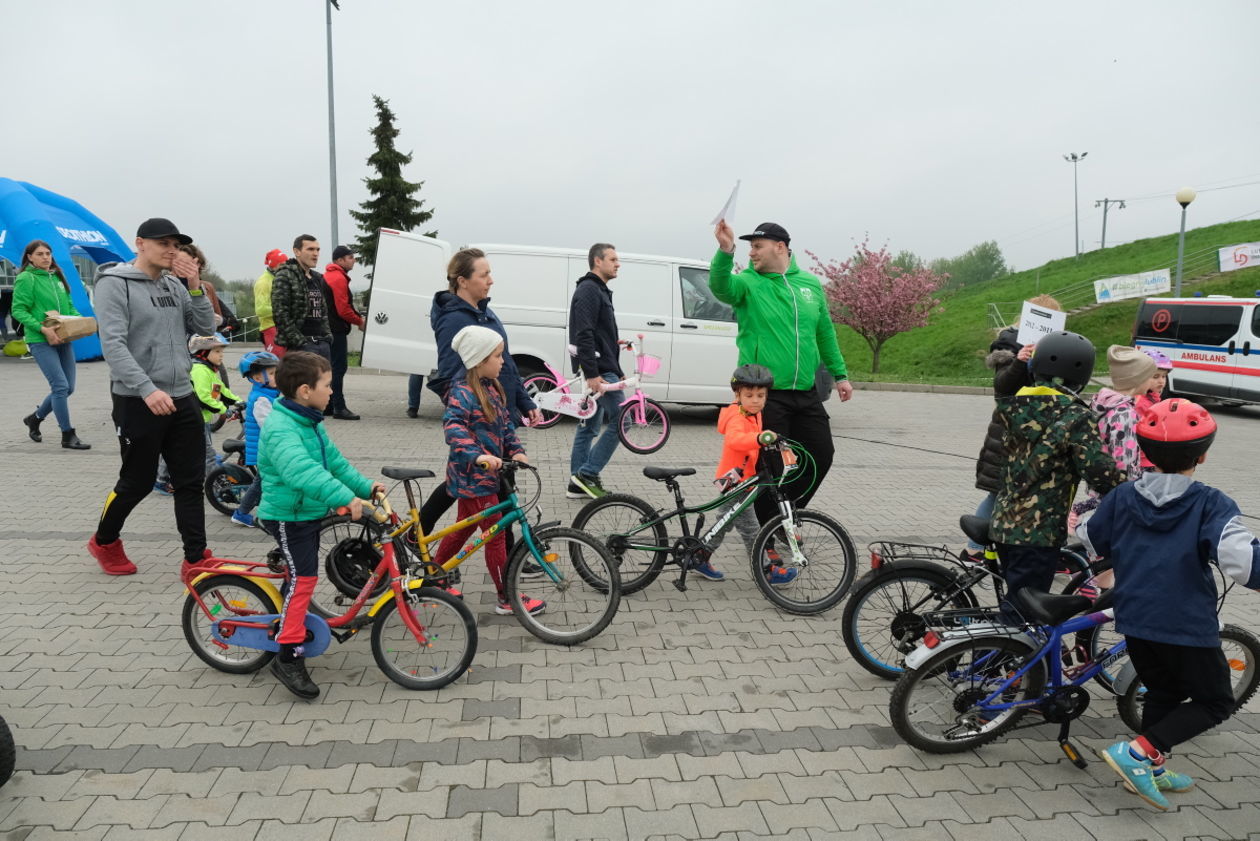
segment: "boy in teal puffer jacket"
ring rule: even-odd
[[[319,573],[318,540],[321,520],[332,509],[347,506],[353,519],[361,518],[366,500],[385,490],[383,484],[369,481],[341,455],[320,424],[331,396],[331,364],[321,355],[298,351],[285,354],[275,374],[282,397],[275,402],[262,431],[257,462],[264,494],[257,514],[264,528],[275,537],[290,572],[277,639],[282,648],[272,664],[272,672],[294,694],[309,700],[319,696],[319,689],[310,678],[301,653],[307,608]]]

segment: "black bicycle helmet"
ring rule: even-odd
[[[731,377],[732,391],[742,387],[762,387],[771,388],[773,384],[773,375],[767,367],[759,364],[745,364],[736,368]]]
[[[1079,392],[1088,382],[1092,375],[1096,358],[1096,349],[1090,340],[1078,334],[1064,331],[1049,333],[1037,341],[1029,365],[1034,381],[1047,381],[1063,387],[1073,392]]]

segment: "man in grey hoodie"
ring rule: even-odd
[[[135,242],[136,256],[131,263],[104,264],[98,269],[94,291],[94,304],[104,356],[110,370],[114,422],[121,443],[122,461],[118,482],[108,496],[96,531],[88,543],[88,550],[108,575],[127,575],[137,572],[124,550],[120,535],[128,514],[153,489],[159,455],[167,461],[173,486],[176,524],[182,540],[185,564],[198,563],[207,556],[202,488],[204,481],[204,431],[200,407],[190,380],[191,359],[187,347],[187,335],[210,335],[214,329],[214,313],[208,297],[204,295],[197,262],[179,250],[179,245],[191,243],[168,219],[154,218],[140,224]]]

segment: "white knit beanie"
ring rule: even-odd
[[[488,358],[503,341],[499,333],[489,328],[473,325],[465,327],[458,331],[452,340],[451,346],[459,355],[467,369],[472,369]]]

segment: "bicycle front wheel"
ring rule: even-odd
[[[1220,629],[1221,647],[1230,671],[1231,687],[1235,700],[1235,712],[1245,705],[1256,693],[1260,685],[1260,639],[1248,631],[1238,626],[1230,624]],[[1132,732],[1142,732],[1145,688],[1139,679],[1135,679],[1118,702],[1121,718]]]
[[[637,592],[650,584],[660,575],[668,556],[669,537],[664,524],[657,522],[649,528],[646,524],[658,519],[658,514],[647,501],[628,494],[608,494],[583,506],[572,523],[572,528],[591,535],[608,549],[621,578],[621,594],[626,595]],[[601,582],[599,564],[593,570],[584,565],[579,571],[590,583],[598,586]]]
[[[623,405],[619,413],[617,430],[619,439],[626,448],[635,453],[642,455],[654,453],[662,448],[670,436],[671,426],[669,417],[665,409],[656,401],[645,397],[643,401],[641,420],[637,402],[630,402]]]
[[[395,598],[386,604],[373,620],[371,643],[374,658],[384,674],[400,686],[414,690],[436,689],[449,684],[466,672],[475,655],[478,640],[475,619],[467,606],[459,599],[439,588],[426,586],[406,593],[404,605]],[[409,611],[423,634],[419,640],[403,618],[403,610]]]
[[[195,583],[194,589],[211,613],[209,618],[191,593],[185,600],[182,615],[182,625],[186,639],[195,654],[208,665],[220,671],[236,674],[247,674],[262,668],[274,657],[274,652],[223,644],[214,638],[211,627],[215,621],[230,618],[248,619],[252,616],[280,613],[280,607],[258,583],[242,576],[225,574],[206,577]]]
[[[557,387],[557,383],[551,376],[544,374],[537,374],[524,379],[523,384],[528,396],[532,399],[539,393],[551,391]],[[560,421],[562,414],[539,409],[543,419],[529,427],[533,429],[541,429],[550,428]]]
[[[236,464],[224,464],[213,469],[206,476],[204,489],[207,500],[215,510],[225,515],[231,516],[237,510],[242,496],[252,483],[254,476],[248,469]]]
[[[620,578],[612,557],[600,542],[584,532],[564,527],[554,527],[531,533],[540,555],[533,557],[524,539],[518,540],[507,568],[505,586],[508,601],[521,624],[539,639],[552,644],[573,645],[593,638],[606,628],[616,613],[620,600]],[[524,580],[527,560],[543,567],[543,575],[528,582]],[[541,599],[546,605],[542,610],[530,614],[525,608],[525,598]]]
[[[833,608],[845,596],[852,584],[856,570],[856,550],[848,533],[838,521],[820,512],[800,508],[795,513],[795,526],[786,523],[783,516],[779,515],[762,527],[754,543],[752,577],[767,599],[787,612],[803,615],[817,614]]]
[[[1025,707],[986,711],[977,706],[1022,668],[1029,657],[1036,653],[1026,642],[1006,637],[973,638],[934,655],[918,668],[905,671],[894,687],[890,701],[890,717],[896,732],[912,746],[930,753],[954,753],[972,749],[992,741],[1012,728],[1026,712]],[[1021,679],[1002,692],[1000,703],[1007,704],[1039,698],[1046,683],[1045,660],[1038,660]]]

